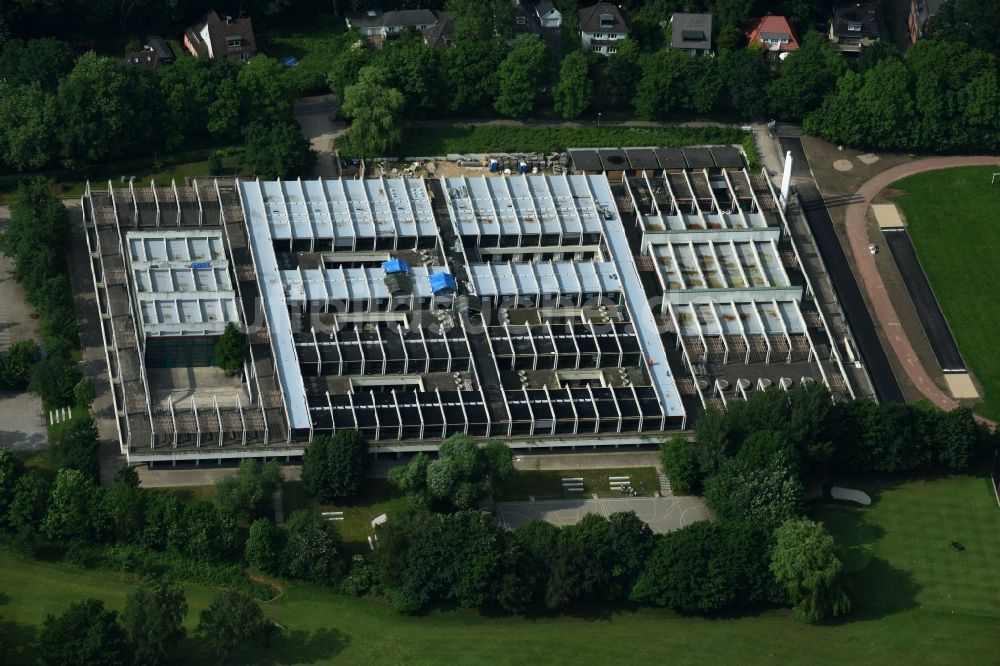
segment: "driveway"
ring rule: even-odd
[[[339,106],[332,93],[327,95],[303,98],[296,102],[294,109],[294,115],[305,137],[310,141],[312,148],[318,155],[314,176],[326,178],[338,178],[340,174],[339,164],[333,146],[333,139],[347,129],[346,124],[335,120]]]
[[[677,530],[699,521],[710,519],[712,514],[699,497],[640,497],[616,499],[587,499],[555,500],[528,502],[499,502],[495,504],[498,520],[507,527],[513,529],[533,520],[540,519],[558,526],[577,524],[586,514],[595,513],[607,517],[614,513],[632,511],[656,533],[663,533]]]

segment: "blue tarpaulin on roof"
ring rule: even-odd
[[[442,291],[448,290],[455,291],[457,287],[454,277],[448,273],[436,273],[429,276],[429,280],[432,292],[436,294]]]
[[[407,262],[401,259],[395,258],[388,261],[383,262],[382,266],[386,274],[399,273],[409,273],[409,267]]]

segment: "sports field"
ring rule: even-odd
[[[953,477],[894,485],[853,482],[873,496],[874,504],[865,509],[828,504],[815,512],[847,546],[845,556],[855,588],[855,611],[844,621],[824,626],[803,625],[783,612],[769,611],[746,617],[706,619],[653,610],[592,611],[572,616],[490,617],[471,611],[449,610],[418,617],[400,616],[378,600],[355,600],[303,585],[287,585],[283,598],[266,605],[266,612],[287,629],[285,635],[270,650],[249,646],[228,658],[227,664],[557,664],[580,665],[621,663],[732,664],[808,663],[813,664],[982,664],[996,661],[996,631],[1000,617],[1000,515],[987,478]],[[93,595],[120,609],[133,581],[114,575],[31,561],[0,551],[0,651],[6,663],[34,663],[29,645],[46,613],[60,612],[70,601]],[[186,639],[174,663],[217,663],[198,641]],[[202,586],[188,585],[190,627],[213,593]],[[966,546],[962,553],[949,548],[952,540]]]
[[[932,286],[965,361],[984,389],[983,401],[976,409],[977,413],[994,420],[1000,420],[1000,356],[997,352],[998,328],[1000,324],[1000,282],[997,278],[997,268],[1000,264],[1000,181],[990,184],[995,167],[963,167],[916,174],[889,186],[904,193],[896,202],[905,215],[909,233],[923,268]]]

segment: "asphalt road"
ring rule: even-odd
[[[905,229],[893,229],[882,232],[886,242],[898,267],[934,353],[942,370],[946,372],[966,372],[966,368],[954,338],[927,278],[920,264],[908,233]]]
[[[858,349],[871,377],[877,397],[882,402],[906,402],[880,341],[872,319],[833,225],[827,206],[812,175],[800,139],[796,137],[780,137],[780,144],[783,151],[791,151],[793,160],[793,176],[808,177],[808,182],[799,182],[796,187],[806,218],[828,271],[838,298],[853,332]]]

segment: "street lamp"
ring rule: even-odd
[[[599,127],[600,125],[600,124],[602,112],[599,111],[597,114],[598,124]]]

